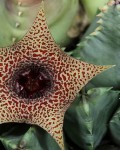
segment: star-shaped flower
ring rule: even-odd
[[[44,15],[43,4],[32,26],[23,38],[23,39],[9,47],[0,48],[0,123],[15,122],[24,123],[35,124],[45,129],[58,143],[62,150],[64,149],[63,138],[63,123],[64,115],[67,109],[73,101],[76,95],[80,90],[89,80],[102,71],[110,67],[111,66],[97,66],[80,61],[73,58],[64,53],[56,44],[51,36]]]

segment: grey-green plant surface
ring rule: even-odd
[[[118,108],[118,109],[115,113],[110,121],[109,126],[110,134],[113,141],[119,146],[120,146],[120,108]]]
[[[98,23],[99,25],[95,30],[91,32],[92,33],[85,38],[81,43],[79,43],[74,54],[73,53],[73,57],[76,57],[84,61],[95,64],[100,65],[104,65],[108,64],[115,65],[117,66],[103,73],[92,80],[92,83],[96,86],[107,87],[105,86],[112,87],[119,89],[120,81],[120,56],[120,31],[120,5],[109,5],[111,6],[105,5],[102,10],[97,17],[99,17]]]
[[[31,4],[27,4],[27,3],[23,5],[17,2],[18,1],[8,0],[0,0],[0,30],[0,46],[3,47],[11,45],[18,41],[24,36],[27,31],[31,26],[34,20],[39,9],[40,4],[39,4],[41,0],[36,0]],[[49,27],[52,35],[57,43],[62,46],[66,46],[67,42],[68,44],[70,40],[70,38],[67,33],[68,33],[69,29],[72,25],[74,19],[77,13],[79,6],[78,0],[59,0],[61,1],[55,0],[45,0],[45,9],[47,21]]]
[[[103,7],[97,17],[93,20],[89,29],[84,35],[82,41],[80,40],[77,45],[76,48],[69,52],[69,54],[78,59],[83,60],[87,62],[99,65],[115,65],[117,66],[103,73],[95,78],[79,93],[74,102],[67,112],[65,116],[64,125],[66,150],[120,150],[120,102],[119,98],[120,90],[119,86],[120,84],[120,41],[120,0],[113,0]],[[59,147],[49,134],[39,127],[22,124],[2,124],[0,127],[0,146],[4,146],[5,150],[60,150]],[[22,6],[16,4],[16,1],[11,1],[14,2],[10,4],[11,0],[0,0],[0,19],[3,21],[0,21],[0,47],[4,47],[10,45],[20,40],[25,34],[31,25],[39,9],[37,4],[34,5]],[[74,21],[73,21],[79,6],[78,0],[46,0],[45,8],[47,20],[51,33],[57,43],[61,46],[66,46],[71,41],[68,35],[68,31]],[[109,0],[97,0],[93,2],[89,0],[84,0],[83,4],[86,10],[87,8],[90,13],[91,19],[96,12],[96,8],[100,5],[102,6],[104,2],[106,2]],[[109,142],[105,143],[106,139]],[[93,9],[93,5],[95,6]]]
[[[117,104],[118,104],[119,100],[118,96],[120,93],[119,91],[112,91],[111,88],[95,88],[90,90],[86,93],[84,92],[78,96],[73,104],[68,110],[65,117],[65,121],[64,128],[67,135],[71,140],[72,141],[76,143],[79,147],[80,148],[87,150],[94,150],[100,143],[107,130],[108,122],[112,114],[116,108]]]
[[[19,124],[14,124],[14,126],[10,129],[7,131],[2,133],[0,137],[0,140],[4,146],[6,150],[51,150],[51,147],[54,150],[60,150],[59,146],[58,145],[52,137],[48,134],[43,129],[36,126],[32,126],[30,127],[29,125],[21,124],[21,128]],[[4,127],[3,128],[4,130]]]

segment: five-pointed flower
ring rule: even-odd
[[[76,95],[79,91],[89,80],[102,71],[106,69],[111,66],[97,66],[80,61],[73,58],[64,53],[56,44],[51,36],[47,26],[46,21],[44,14],[43,8],[41,8],[32,26],[23,38],[23,39],[9,47],[0,48],[0,123],[15,122],[35,124],[45,129],[58,143],[62,150],[64,149],[63,138],[63,123],[64,115],[67,109],[74,99]]]

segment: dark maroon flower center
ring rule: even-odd
[[[52,84],[53,82],[51,74],[47,66],[39,65],[33,63],[31,64],[27,64],[23,66],[23,65],[16,70],[13,76],[11,84],[13,88],[11,89],[21,98],[30,99],[34,99],[39,98],[44,96],[49,92],[50,92],[52,88]]]

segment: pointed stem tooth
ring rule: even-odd
[[[86,99],[84,95],[82,96],[83,98],[83,107],[85,112],[89,117],[89,112],[90,112],[89,108],[89,104],[88,104]]]
[[[108,9],[109,8],[108,5],[105,5],[101,10],[102,12],[106,12]]]
[[[18,14],[18,16],[20,16],[24,13],[20,11],[19,11]]]
[[[17,29],[20,25],[19,21],[18,23],[17,21],[15,25],[16,27]]]
[[[16,39],[14,36],[12,39],[13,43],[17,40]]]
[[[96,31],[90,34],[90,35],[94,36],[98,34],[97,33]]]
[[[103,22],[103,20],[101,19],[97,21],[97,23],[102,24]]]
[[[110,6],[114,5],[116,3],[114,2],[116,1],[112,0],[108,2],[107,5]]]
[[[60,48],[64,51],[66,48],[67,47],[64,47]]]
[[[22,4],[21,0],[20,2],[19,0],[18,5],[21,6]]]
[[[91,145],[92,149],[94,149],[94,145],[91,141]]]
[[[89,131],[92,136],[93,134],[93,132],[91,128]]]
[[[79,47],[81,43],[78,43],[77,46]]]
[[[102,12],[98,14],[95,16],[102,17],[103,15],[103,13]]]
[[[95,31],[99,31],[103,29],[103,28],[104,27],[100,26],[96,28]]]
[[[88,130],[91,135],[93,134],[93,121],[91,120],[90,122],[86,122],[86,126]]]
[[[92,38],[90,36],[86,36],[88,37],[86,37],[84,38],[88,40]]]

